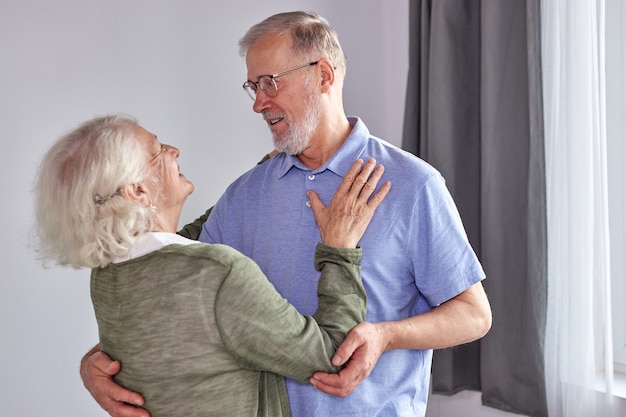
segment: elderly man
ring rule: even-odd
[[[310,385],[288,380],[288,392],[293,416],[424,416],[427,402],[432,350],[466,343],[486,335],[491,325],[491,310],[481,282],[486,277],[468,241],[457,210],[440,174],[425,162],[371,135],[361,119],[344,115],[342,88],[346,70],[345,57],[335,32],[324,18],[310,13],[292,12],[274,15],[253,26],[240,41],[240,53],[246,57],[248,78],[243,87],[254,101],[253,110],[262,115],[272,133],[277,155],[244,174],[232,184],[218,202],[202,229],[200,240],[231,245],[255,260],[280,292],[304,314],[311,314],[316,308],[316,279],[312,256],[319,234],[306,192],[310,189],[317,191],[324,202],[328,202],[354,160],[373,158],[385,167],[385,178],[394,184],[394,190],[376,213],[360,243],[363,250],[362,275],[368,298],[366,322],[354,328],[333,359],[335,365],[348,364],[338,375],[319,373],[312,376]],[[141,396],[114,385],[111,379],[119,364],[113,363],[102,353],[92,351],[83,359],[82,372],[85,384],[100,404],[114,416],[145,416],[145,410],[132,409],[120,402],[141,403]]]

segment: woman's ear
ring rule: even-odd
[[[145,186],[139,182],[134,184],[127,184],[120,187],[121,193],[123,197],[131,201],[139,203],[144,206],[148,207],[151,206],[150,197]]]

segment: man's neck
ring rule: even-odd
[[[343,119],[337,123],[318,130],[312,137],[306,150],[298,155],[298,159],[305,165],[311,169],[316,169],[325,164],[339,149],[343,144],[353,128],[344,116]]]

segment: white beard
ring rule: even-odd
[[[290,155],[300,155],[307,147],[311,137],[318,125],[321,117],[321,101],[319,96],[310,92],[306,92],[306,111],[303,115],[302,119],[295,121],[290,121],[285,118],[284,120],[287,124],[288,128],[284,133],[272,132],[275,149]]]

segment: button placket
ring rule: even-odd
[[[311,173],[312,174],[308,174],[307,177],[308,181],[314,181],[316,176],[315,174]],[[307,200],[305,204],[306,206],[306,207],[310,208],[311,206],[311,204],[309,200]],[[312,187],[306,187],[310,189]]]

